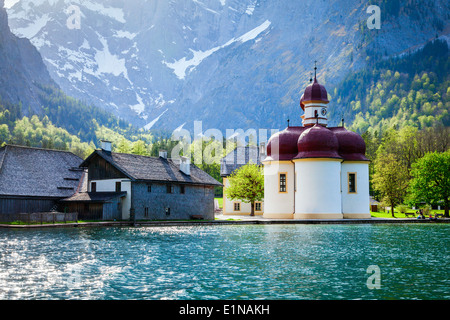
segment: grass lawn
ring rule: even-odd
[[[392,216],[390,212],[386,212],[382,211],[378,212],[372,212],[371,210],[371,215],[372,217],[383,218],[392,218]],[[417,217],[411,218],[413,217],[409,216],[408,217],[396,210],[394,214],[395,218],[410,218],[414,219]],[[444,214],[444,210],[432,210],[431,213],[434,218],[434,214]],[[219,206],[222,210],[223,208],[223,198],[215,198],[215,200],[218,200]],[[418,210],[408,209],[407,212],[412,213],[414,213]],[[428,218],[428,217],[429,216],[425,217]]]
[[[373,212],[371,210],[371,215],[372,217],[383,218],[392,218],[391,212],[383,212],[385,211]],[[413,218],[410,216],[405,216],[405,214],[395,211],[394,215],[396,219],[397,218]],[[431,210],[431,213],[434,218],[435,213],[436,214],[444,214],[444,210]],[[407,212],[410,213],[415,213],[417,210],[408,209]],[[417,218],[417,216],[416,215],[413,219]],[[428,218],[428,216],[425,216],[425,218]]]

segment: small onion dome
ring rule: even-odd
[[[313,127],[310,127],[303,132],[300,136],[297,143],[297,147],[298,153],[295,159],[312,158],[333,158],[342,159],[338,152],[339,146],[338,140],[332,131],[316,123]]]
[[[338,151],[344,160],[351,161],[370,161],[365,157],[366,145],[364,139],[358,134],[354,132],[348,130],[343,127],[337,127],[332,129],[339,142],[339,149]]]
[[[272,135],[268,142],[267,147],[267,156],[264,161],[273,161],[292,160],[296,156],[298,152],[297,147],[297,141],[301,133],[307,128],[301,127],[288,127],[284,130],[276,133],[277,134]]]
[[[307,86],[300,100],[300,105],[304,111],[304,102],[311,101],[318,101],[326,103],[329,103],[327,91],[323,85],[319,84],[316,78],[314,78],[314,82]]]

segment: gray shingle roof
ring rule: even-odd
[[[77,191],[83,172],[79,167],[83,160],[77,156],[70,152],[18,146],[12,145],[6,145],[0,149],[0,195],[20,196],[47,197],[64,198],[72,195]]]
[[[134,180],[156,181],[167,182],[172,182],[221,186],[221,183],[220,183],[208,174],[193,164],[190,165],[190,175],[187,175],[180,171],[180,165],[173,160],[160,157],[151,157],[132,154],[116,153],[111,153],[101,150],[97,150],[83,162],[80,166],[86,166],[91,158],[96,154],[100,156],[113,165],[119,170],[129,177]]]
[[[125,197],[127,193],[128,192],[80,192],[82,193],[77,193],[74,195],[68,198],[61,200],[63,202],[106,202],[112,199],[114,199],[120,197]]]
[[[261,165],[261,162],[259,148],[255,146],[249,146],[243,147],[239,146],[230,152],[223,158],[221,160],[221,165],[220,170],[221,176],[225,177],[231,175],[235,170],[248,163],[251,162],[258,165]]]

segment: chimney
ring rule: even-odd
[[[165,159],[167,159],[167,151],[165,150],[159,150],[159,157],[161,157]]]
[[[190,175],[190,159],[188,157],[182,156],[181,159],[180,167],[180,171],[187,175]]]
[[[111,153],[112,149],[112,143],[109,141],[105,140],[101,140],[101,149],[106,152]]]

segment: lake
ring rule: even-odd
[[[0,300],[48,300],[59,299],[120,300],[239,299],[251,300],[262,299],[288,300],[369,299],[450,299],[449,260],[450,224],[406,224],[310,225],[295,224],[291,225],[214,225],[210,226],[70,228],[26,230],[0,229]]]

